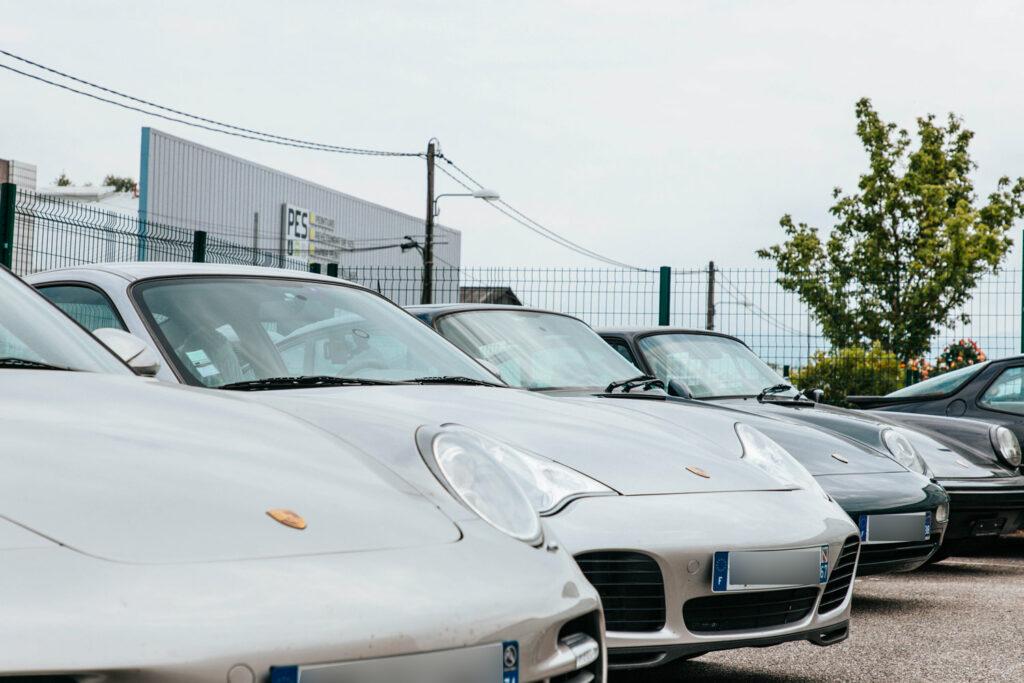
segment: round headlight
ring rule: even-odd
[[[501,464],[499,453],[506,446],[497,440],[464,428],[447,428],[436,433],[430,441],[429,458],[436,466],[435,472],[444,485],[464,504],[476,514],[496,528],[512,537],[534,545],[542,541],[542,528],[539,517],[529,498],[506,467]]]
[[[895,461],[912,471],[922,474],[927,474],[927,468],[909,439],[899,429],[887,428],[882,433],[883,442]]]
[[[1006,427],[997,425],[990,432],[991,440],[996,453],[999,458],[1003,463],[1012,468],[1016,468],[1020,466],[1022,461],[1022,453],[1020,444],[1014,433]]]
[[[736,423],[735,429],[741,443],[743,452],[742,459],[759,468],[786,484],[805,489],[821,491],[826,498],[828,497],[809,471],[802,465],[782,446],[759,430],[744,423]]]

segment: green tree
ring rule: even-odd
[[[774,261],[780,273],[779,282],[786,290],[798,293],[820,323],[825,335],[835,347],[865,346],[876,340],[903,360],[922,355],[939,329],[969,316],[955,313],[968,299],[980,276],[996,271],[1012,243],[1008,233],[1014,221],[1024,213],[1024,178],[1002,177],[980,207],[970,175],[975,166],[968,149],[974,134],[952,113],[942,126],[933,114],[917,119],[917,145],[909,132],[881,119],[867,97],[856,103],[857,134],[869,155],[869,170],[859,178],[858,192],[847,195],[838,187],[833,190],[833,228],[826,238],[806,223],[795,224],[789,214],[779,221],[787,236],[785,243],[757,251],[760,257]]]
[[[69,177],[63,172],[53,181],[55,186],[60,187],[65,187],[72,186],[73,184]]]
[[[137,182],[131,177],[120,177],[109,173],[104,179],[102,185],[114,187],[117,192],[129,192],[136,193],[138,190]]]

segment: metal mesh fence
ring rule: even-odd
[[[573,314],[594,326],[655,326],[662,320],[673,326],[721,331],[742,338],[758,354],[781,371],[802,369],[820,353],[831,350],[821,330],[800,298],[777,285],[777,273],[770,269],[726,269],[707,267],[671,270],[670,285],[658,270],[534,267],[458,267],[442,262],[433,269],[435,303],[466,302],[521,304]],[[77,265],[117,261],[199,261],[310,270],[313,254],[258,248],[175,225],[18,190],[13,205],[13,246],[6,258],[17,274]],[[1003,270],[982,280],[964,310],[971,321],[954,325],[933,337],[930,357],[936,356],[948,343],[971,337],[991,359],[1022,352],[1021,302],[1022,274],[1020,268]],[[324,252],[337,257],[338,275],[379,292],[401,305],[420,303],[423,268],[345,264],[345,252],[321,250],[315,259],[325,272],[333,272],[334,263],[322,263]],[[866,390],[885,388],[869,382],[881,372],[878,365],[855,359],[849,362],[862,363]],[[901,382],[914,378],[900,370]]]

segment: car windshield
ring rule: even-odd
[[[893,397],[913,397],[942,396],[953,393],[969,381],[990,362],[985,360],[984,362],[957,369],[892,392],[886,396]]]
[[[494,383],[489,373],[410,315],[380,297],[356,288],[328,282],[260,277],[177,277],[144,282],[133,288],[133,295],[166,355],[173,360],[183,378],[189,383],[211,387],[284,378],[311,377],[361,378],[384,381],[405,381],[419,378],[458,377]]]
[[[43,298],[6,271],[0,269],[0,333],[0,374],[6,369],[60,369],[131,374],[130,370],[96,340]]]
[[[510,309],[468,311],[445,315],[439,319],[437,326],[440,333],[472,357],[490,364],[500,371],[502,380],[514,386],[531,389],[579,388],[605,387],[611,383],[637,377],[641,372],[622,357],[585,324],[575,319],[557,314]]]
[[[644,337],[639,342],[640,351],[656,376],[667,384],[671,381],[684,384],[695,398],[711,398],[731,396],[756,396],[767,388],[789,383],[741,342],[725,337],[702,334],[666,333]],[[791,398],[796,397],[796,390],[774,392],[774,397]]]

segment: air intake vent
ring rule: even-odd
[[[893,543],[864,544],[861,548],[859,567],[862,575],[884,571],[892,564],[923,562],[938,546],[941,536],[937,533],[932,535],[929,541]]]
[[[602,551],[580,554],[576,559],[584,575],[594,586],[602,598],[607,631],[620,631],[643,632],[660,630],[665,625],[665,603],[663,579],[659,566],[653,558],[642,553],[618,551]]]
[[[859,540],[856,536],[851,536],[845,542],[843,548],[832,569],[818,609],[819,614],[827,613],[839,607],[845,599],[855,576],[856,563]]]
[[[819,591],[818,587],[713,595],[691,599],[684,604],[683,611],[685,625],[692,633],[710,633],[765,629],[800,621],[813,610]]]

